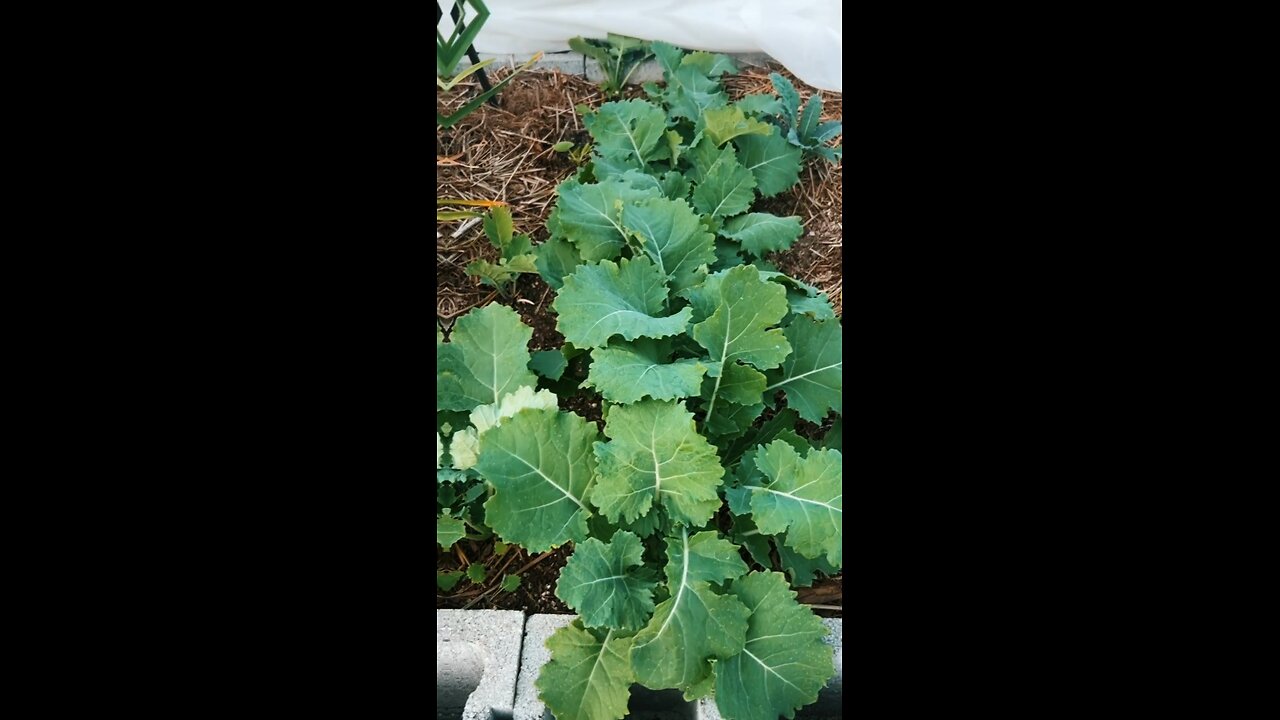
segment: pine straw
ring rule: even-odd
[[[595,83],[553,70],[521,73],[499,95],[500,108],[486,104],[450,129],[437,129],[437,198],[503,200],[511,206],[516,232],[529,234],[536,245],[547,237],[545,221],[556,200],[555,188],[576,170],[566,154],[553,152],[551,146],[565,139],[577,145],[591,142],[574,105],[597,107],[605,100]],[[834,165],[820,159],[807,159],[798,185],[774,198],[762,200],[752,209],[800,217],[806,231],[790,250],[769,257],[782,271],[826,291],[838,314],[842,314],[842,163]],[[466,264],[481,257],[496,262],[497,250],[488,243],[478,222],[454,237],[463,222],[437,223],[437,316],[448,323],[468,310],[494,300],[512,304],[527,319],[548,313],[549,289],[538,277],[522,276],[509,300],[465,273]],[[744,68],[740,74],[724,78],[729,97],[774,92],[768,76],[774,69],[792,80],[804,103],[814,91],[777,66]],[[478,83],[462,84],[436,103],[439,112],[452,112],[478,91]],[[841,93],[822,92],[824,120],[842,118]],[[550,346],[546,331],[535,337],[534,346]],[[628,97],[644,97],[640,87],[627,88]],[[490,74],[495,81],[509,74],[509,68]]]

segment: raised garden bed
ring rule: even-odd
[[[555,71],[526,71],[504,86],[498,107],[483,106],[454,127],[437,130],[437,197],[504,203],[483,219],[437,222],[438,386],[437,414],[438,520],[437,607],[579,615],[545,646],[555,650],[544,690],[572,688],[574,653],[597,653],[597,662],[616,653],[623,664],[584,680],[621,707],[589,709],[574,697],[576,717],[598,718],[628,707],[662,712],[665,695],[708,697],[710,658],[749,673],[812,663],[812,672],[786,682],[797,694],[767,701],[780,713],[809,704],[832,670],[817,642],[825,632],[812,616],[842,616],[840,368],[842,301],[842,164],[809,159],[825,148],[802,144],[819,122],[817,113],[798,119],[813,92],[776,67],[750,67],[719,77],[727,62],[705,53],[686,56],[671,48],[663,58],[669,81],[683,56],[709,69],[699,82],[722,83],[730,103],[717,120],[689,113],[683,91],[628,86],[611,98],[585,78]],[[761,120],[788,104],[806,159],[783,186],[760,176],[748,162],[752,137],[780,132]],[[719,688],[725,717],[754,717],[763,701],[750,697],[771,679]],[[666,633],[675,620],[718,625],[727,645]],[[793,639],[762,661],[743,650],[743,642],[767,649],[784,629]],[[840,94],[822,93],[821,121],[840,120]],[[678,648],[697,662],[677,671],[654,663]],[[635,381],[621,380],[632,355],[652,364]],[[466,86],[436,102],[446,116],[464,102]],[[640,169],[626,170],[626,154],[610,144],[625,135]],[[798,717],[832,714],[830,692]],[[665,122],[668,150],[641,136]],[[494,364],[488,385],[473,353],[487,353]],[[715,700],[703,700],[695,716],[719,718]],[[802,393],[802,379],[815,374],[822,389]],[[651,229],[688,218],[688,230]],[[716,252],[674,248],[712,242]],[[582,207],[606,221],[593,228]],[[782,238],[759,228],[783,224]],[[815,520],[802,503],[822,508]],[[497,367],[522,357],[510,372]]]

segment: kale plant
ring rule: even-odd
[[[587,39],[578,36],[567,41],[572,50],[597,61],[603,75],[601,86],[604,93],[612,98],[618,96],[633,72],[646,60],[652,57],[653,53],[648,43],[642,40],[610,33],[606,40]]]
[[[549,239],[534,250],[537,270],[557,292],[553,304],[564,347],[529,355],[530,330],[511,309],[493,303],[459,318],[448,342],[437,335],[438,483],[482,488],[471,507],[437,503],[438,542],[445,547],[478,521],[504,541],[538,552],[573,544],[555,592],[579,617],[547,640],[552,656],[536,683],[542,699],[560,720],[613,720],[626,716],[631,685],[680,690],[689,700],[711,696],[728,720],[775,720],[813,702],[834,671],[822,621],[791,590],[842,568],[842,456],[839,420],[817,444],[795,432],[799,418],[821,424],[842,412],[842,327],[825,295],[767,265],[766,254],[789,247],[803,232],[799,220],[752,209],[758,198],[781,193],[797,183],[803,151],[784,137],[763,101],[729,102],[718,77],[736,71],[730,58],[653,43],[667,83],[648,87],[649,99],[607,103],[584,118],[594,142],[592,160],[558,189],[558,203],[548,219]],[[589,389],[603,400],[603,426],[561,409],[558,397]]]
[[[820,123],[822,104],[820,96],[816,93],[810,97],[802,113],[800,109],[799,96],[791,82],[779,73],[771,73],[770,78],[781,99],[776,106],[770,105],[763,109],[777,111],[772,120],[782,128],[789,143],[802,148],[806,153],[820,156],[835,164],[842,155],[842,147],[830,148],[826,142],[841,134],[843,124],[837,120]]]
[[[537,273],[531,243],[528,235],[515,235],[511,209],[503,204],[492,208],[483,221],[484,231],[491,244],[501,252],[497,265],[484,260],[476,260],[467,265],[466,274],[478,277],[485,283],[498,289],[504,297],[507,296],[507,287],[519,273]]]

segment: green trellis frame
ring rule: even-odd
[[[442,77],[452,77],[457,66],[468,52],[480,30],[491,13],[481,0],[454,0],[452,16],[455,20],[455,25],[448,39],[444,37],[437,26],[437,76]],[[469,4],[477,14],[469,20],[466,17],[466,8]],[[438,24],[444,13],[437,0]]]
[[[538,53],[531,59],[494,86],[490,86],[483,69],[492,59],[481,62],[473,47],[473,41],[491,13],[481,0],[454,0],[451,13],[455,26],[447,39],[440,31],[439,22],[443,17],[443,10],[437,0],[437,71],[438,87],[447,90],[469,73],[477,72],[483,91],[452,114],[446,116],[437,112],[437,124],[442,127],[451,127],[486,101],[491,99],[520,72],[528,68],[542,57],[542,53]],[[473,66],[458,76],[452,75],[465,54],[470,56]],[[469,4],[477,14],[468,20],[466,16],[466,8]]]

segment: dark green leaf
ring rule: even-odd
[[[590,185],[582,185],[574,181],[567,181],[559,187],[559,203],[553,215],[557,228],[577,246],[583,261],[618,258],[624,243],[625,233],[621,221],[623,203],[659,196],[661,191],[656,188],[637,189],[629,182],[615,177]],[[548,220],[549,229],[554,224]]]
[[[842,451],[842,418],[837,418],[823,439],[823,447]]]
[[[822,105],[821,98],[815,93],[809,99],[797,125],[796,129],[801,141],[802,146],[814,144],[812,139],[817,130]]]
[[[486,485],[482,482],[480,482],[468,489],[463,497],[463,504],[469,504],[485,494],[487,490]]]
[[[816,701],[820,690],[834,673],[832,648],[821,641],[828,632],[820,619],[809,609],[798,604],[783,575],[775,572],[754,572],[733,583],[731,591],[742,604],[752,610],[743,651],[715,664],[715,696],[720,715],[727,720],[777,720],[780,716],[793,717],[796,709]]]
[[[660,140],[665,141],[666,115],[661,109],[643,99],[604,103],[596,113],[584,117],[584,124],[595,140],[595,150],[602,157],[637,163],[641,166],[652,158]]]
[[[720,271],[745,264],[743,256],[739,254],[740,246],[737,242],[717,237],[715,243],[716,262],[710,267],[714,271]]]
[[[799,96],[791,82],[779,73],[770,73],[770,78],[781,99],[782,111],[789,127],[794,126],[797,121],[797,114],[799,110],[800,102]]]
[[[445,592],[451,591],[458,583],[464,575],[461,571],[438,572],[437,573],[437,584],[439,589]]]
[[[801,418],[820,424],[830,410],[842,413],[842,359],[843,337],[841,324],[836,320],[815,321],[806,316],[796,318],[783,332],[794,351],[789,355],[778,369],[769,373],[768,391],[783,390],[788,406],[795,409]]]
[[[790,432],[793,436],[798,418],[796,412],[791,409],[784,409],[776,414],[761,426],[750,431],[741,436],[721,445],[721,459],[727,467],[736,464],[746,451],[758,445],[764,445],[775,439],[782,439],[783,433]]]
[[[766,376],[753,368],[735,361],[726,364],[716,363],[709,363],[708,378],[703,383],[702,398],[709,400],[713,392],[717,393],[721,400],[741,405],[753,405],[761,403],[766,384]]]
[[[654,610],[652,591],[656,583],[652,573],[643,567],[642,558],[643,549],[640,540],[635,534],[619,530],[608,544],[591,537],[577,544],[556,584],[556,596],[578,612],[585,627],[605,627],[617,630],[637,630],[644,625]]]
[[[446,516],[439,516],[437,519],[437,542],[440,547],[447,549],[465,536],[465,528],[462,520]]]
[[[479,278],[483,283],[499,289],[504,289],[514,278],[516,274],[511,269],[501,265],[496,265],[485,260],[477,260],[468,264],[465,270],[467,274]]]
[[[813,559],[807,558],[795,551],[787,544],[785,532],[775,542],[782,567],[791,578],[792,585],[796,587],[811,587],[818,572],[828,576],[836,574],[839,570],[831,566],[823,555]]]
[[[811,449],[805,457],[785,442],[776,439],[768,445],[758,447],[755,456],[756,465],[763,475],[759,483],[751,486],[751,506],[753,519],[761,531],[770,534],[786,533],[786,541],[795,550],[809,559],[825,554],[831,565],[837,568],[842,564],[842,459],[839,451]]]
[[[705,431],[710,435],[715,436],[714,442],[720,447],[730,438],[746,431],[762,413],[765,407],[764,403],[759,403],[748,405],[720,402],[713,407],[710,415],[705,421]]]
[[[629,260],[623,257],[617,265],[607,259],[593,264],[579,266],[575,273],[565,278],[565,284],[552,305],[558,315],[557,328],[568,341],[579,347],[602,347],[616,334],[629,341],[640,337],[659,338],[684,333],[691,311],[687,308],[670,315],[665,307],[668,294],[665,275],[645,255]]]
[[[597,634],[583,627],[581,619],[577,619],[558,630],[545,643],[551,659],[541,670],[535,683],[550,715],[560,720],[616,720],[627,714],[630,689],[635,680],[629,657],[633,639],[613,630]]]
[[[802,150],[790,144],[776,128],[768,135],[746,135],[735,138],[733,142],[739,149],[738,159],[755,177],[758,191],[765,197],[772,197],[794,186],[798,181],[801,164]]]
[[[588,383],[599,390],[604,398],[612,402],[633,403],[645,397],[666,400],[693,396],[698,393],[705,367],[698,360],[686,359],[670,362],[668,353],[661,352],[656,343],[642,339],[631,343],[615,341],[605,348],[597,349],[594,353]]]
[[[437,392],[437,408],[470,411],[478,405],[498,402],[505,395],[523,385],[536,386],[536,377],[528,370],[529,354],[527,348],[533,329],[523,323],[516,312],[501,304],[491,304],[469,312],[458,320],[452,334],[452,343],[437,346],[438,377]]]
[[[715,217],[730,217],[748,209],[755,197],[754,192],[757,182],[752,172],[738,162],[733,145],[727,145],[717,153],[713,162],[700,168],[701,180],[694,190],[692,197],[694,207],[701,213]]]
[[[677,291],[701,282],[706,272],[701,268],[715,260],[713,235],[703,231],[699,217],[685,201],[662,198],[652,198],[623,207],[622,223],[639,242],[641,250],[658,266],[658,271],[669,279],[673,290]]]
[[[690,188],[690,184],[683,174],[675,171],[668,171],[662,175],[659,180],[661,189],[665,197],[672,200],[683,200],[687,199]]]
[[[577,249],[574,245],[562,237],[553,236],[534,250],[536,267],[539,274],[546,283],[554,289],[558,290],[562,287],[564,276],[571,274],[582,261]]]
[[[736,104],[745,113],[753,115],[780,115],[783,111],[782,104],[777,97],[767,94],[753,94],[742,97]]]
[[[551,380],[559,380],[567,365],[567,361],[561,350],[544,350],[533,353],[529,364],[530,368],[542,376]]]
[[[770,554],[771,546],[769,537],[760,533],[751,520],[749,514],[739,515],[735,513],[732,517],[733,523],[733,541],[746,548],[754,561],[766,569],[772,569],[772,560]]]
[[[737,73],[738,69],[732,58],[727,55],[702,51],[694,51],[685,56],[681,61],[681,65],[695,67],[701,73],[710,77],[717,77],[726,73],[732,74]]]
[[[738,655],[741,650],[750,609],[732,595],[718,595],[710,584],[739,577],[747,570],[735,547],[711,531],[689,535],[687,528],[681,527],[678,536],[667,539],[668,561],[665,570],[673,597],[658,604],[648,625],[636,635],[631,657],[637,679],[650,689],[677,688],[686,691],[686,697],[693,697],[711,674],[711,659]]]
[[[747,213],[727,220],[719,234],[725,237],[738,241],[744,250],[757,257],[762,257],[768,253],[788,249],[800,236],[803,231],[799,216],[782,217],[768,213]]]
[[[483,223],[484,232],[492,245],[500,250],[505,250],[512,240],[514,227],[510,206],[502,205],[493,208],[484,216]]]
[[[597,427],[574,414],[542,409],[525,409],[480,436],[480,454],[476,468],[495,488],[494,494],[485,502],[486,522],[505,542],[519,544],[532,552],[542,552],[570,541],[585,540],[587,532],[586,518],[591,514],[584,501],[591,488],[596,460],[590,449],[598,436]]]
[[[596,443],[594,449],[598,462],[598,478],[590,500],[612,522],[632,522],[649,513],[651,506],[662,505],[673,520],[694,527],[707,523],[719,505],[717,490],[724,472],[713,447],[695,431],[693,417],[680,402],[645,400],[634,404],[612,406],[606,416],[605,434],[611,439],[609,443]]]

